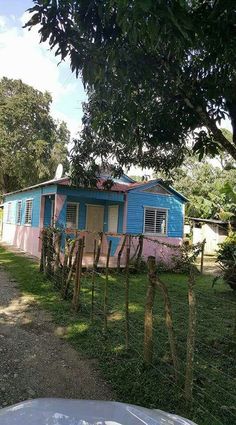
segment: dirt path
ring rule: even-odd
[[[54,397],[96,399],[110,400],[112,396],[109,386],[104,382],[92,362],[80,358],[79,354],[66,342],[57,336],[58,330],[54,325],[49,314],[39,309],[30,296],[22,296],[17,288],[16,282],[9,278],[6,272],[0,267],[0,407],[8,405],[31,398],[42,397]]]

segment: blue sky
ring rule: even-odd
[[[21,78],[25,83],[29,84],[42,91],[47,90],[51,92],[53,99],[51,111],[53,116],[56,118],[65,120],[73,136],[79,131],[81,127],[82,107],[81,102],[87,99],[86,97],[81,80],[76,78],[71,72],[70,67],[68,62],[58,65],[59,59],[55,58],[54,54],[48,48],[47,44],[39,44],[39,37],[36,30],[30,31],[22,28],[23,24],[27,21],[27,15],[26,10],[33,5],[33,0],[0,0],[0,78],[4,76],[11,78]]]

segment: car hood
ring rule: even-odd
[[[197,425],[188,420],[175,415],[166,413],[160,410],[152,410],[133,405],[115,402],[111,402],[78,400],[52,399],[37,399],[20,403],[13,406],[4,408],[0,410],[0,425],[140,425]]]

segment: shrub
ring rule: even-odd
[[[234,290],[236,290],[236,232],[232,232],[225,240],[220,246],[217,257],[217,261],[222,271],[222,276],[226,283]]]

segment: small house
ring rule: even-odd
[[[211,219],[194,218],[190,217],[189,220],[191,224],[192,232],[192,240],[194,244],[201,242],[205,239],[206,240],[205,249],[205,254],[213,255],[217,252],[220,243],[224,241],[228,234],[228,223],[223,221]]]
[[[106,236],[103,241],[102,251],[106,252],[108,240],[112,240],[111,256],[116,258],[124,233],[136,236],[144,235],[143,256],[153,255],[157,257],[160,253],[167,258],[169,254],[166,245],[160,245],[161,241],[169,244],[180,245],[183,239],[184,221],[184,209],[187,199],[171,187],[166,185],[161,179],[152,180],[147,182],[136,182],[124,174],[121,178],[113,180],[113,184],[109,190],[105,189],[106,176],[101,176],[97,183],[97,188],[77,187],[72,186],[68,177],[55,179],[6,194],[4,198],[4,211],[2,241],[15,246],[32,255],[40,258],[41,245],[40,234],[42,229],[53,224],[69,231],[79,230],[81,232],[86,231],[85,242],[85,254],[92,256],[94,233],[103,231]]]

